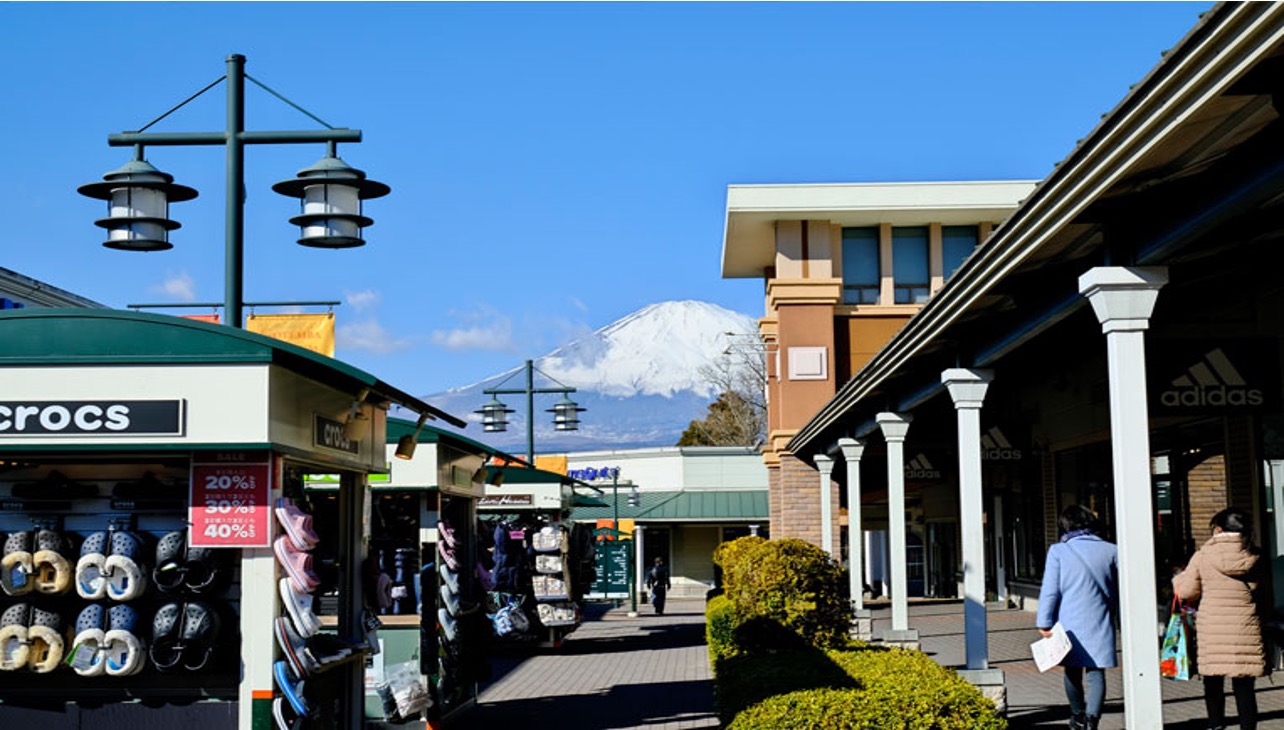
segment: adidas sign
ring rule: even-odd
[[[925,454],[920,454],[906,463],[904,470],[904,474],[907,479],[928,480],[941,480],[942,474],[939,470],[935,469],[928,459]]]
[[[1222,350],[1217,348],[1207,353],[1199,362],[1189,368],[1186,373],[1171,381],[1170,387],[1160,393],[1159,399],[1162,406],[1176,408],[1203,407],[1225,408],[1230,407],[1254,407],[1264,405],[1265,399],[1262,389],[1250,387]]]
[[[1022,452],[1014,447],[998,427],[993,427],[981,436],[981,455],[983,460],[1000,461],[1013,461],[1022,459]]]

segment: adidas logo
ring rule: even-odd
[[[997,426],[990,429],[981,436],[982,460],[1018,460],[1022,458],[1022,453],[1019,449],[1015,449]]]
[[[1183,375],[1171,381],[1171,387],[1160,393],[1160,402],[1167,407],[1247,407],[1264,405],[1264,395],[1262,390],[1250,387],[1220,347],[1209,352]]]
[[[924,454],[920,453],[915,457],[907,462],[904,469],[905,478],[912,479],[928,480],[931,479],[939,479],[943,476],[940,471],[934,468],[932,464]]]

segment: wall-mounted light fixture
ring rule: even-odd
[[[417,421],[415,431],[411,434],[404,435],[399,438],[395,453],[396,457],[403,460],[410,460],[414,455],[417,445],[417,440],[420,432],[429,414],[424,413],[420,415]]]
[[[359,441],[369,430],[370,419],[364,409],[364,403],[369,394],[369,389],[363,389],[354,400],[345,423],[345,437],[351,441]]]

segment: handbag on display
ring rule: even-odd
[[[1196,673],[1191,641],[1193,630],[1190,624],[1191,609],[1174,596],[1170,616],[1161,649],[1160,662],[1160,675],[1166,678],[1179,681],[1189,680]]]

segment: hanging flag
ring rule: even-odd
[[[249,315],[246,326],[247,330],[268,336],[334,358],[334,313],[322,314],[295,314]]]

